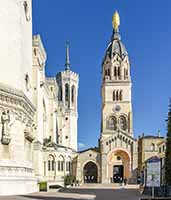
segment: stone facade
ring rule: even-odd
[[[138,142],[138,169],[139,173],[144,170],[145,163],[148,159],[154,156],[159,156],[159,147],[158,145],[164,141],[164,138],[159,135],[155,136],[154,135],[150,135],[144,136],[144,134],[143,133],[142,137],[139,137]]]
[[[78,116],[77,111],[78,79],[78,75],[70,70],[69,55],[69,48],[67,45],[66,64],[66,68],[54,77],[46,77],[45,73],[46,61],[46,52],[43,46],[40,36],[38,35],[32,37],[32,0],[5,0],[0,9],[1,13],[0,20],[2,26],[1,37],[1,45],[0,50],[1,54],[0,65],[0,128],[1,132],[0,141],[0,153],[1,157],[0,162],[0,195],[24,194],[38,191],[38,183],[41,181],[47,181],[49,185],[54,184],[64,185],[64,175],[71,174],[72,168],[72,159],[75,157],[77,149],[77,120]]]

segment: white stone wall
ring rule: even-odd
[[[0,70],[4,72],[0,74],[0,82],[9,86],[19,89],[23,90],[27,96],[31,101],[32,91],[31,93],[32,87],[31,89],[32,75],[32,9],[31,0],[28,0],[28,6],[30,19],[28,22],[26,19],[24,7],[23,0],[7,0],[3,1],[0,9],[0,17],[1,31],[0,44],[1,42],[0,51]],[[29,89],[26,88],[25,76],[27,73],[29,77]]]

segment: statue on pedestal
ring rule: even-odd
[[[11,140],[10,133],[10,120],[11,122],[9,110],[7,111],[3,111],[2,114],[1,118],[2,130],[2,135],[1,140],[2,144],[7,145],[9,144]]]

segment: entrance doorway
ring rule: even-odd
[[[97,173],[97,168],[96,164],[90,161],[90,162],[87,163],[84,167],[83,173],[84,177],[84,183],[97,183],[97,177],[98,171]]]
[[[114,165],[113,168],[113,182],[115,183],[119,183],[123,182],[124,174],[124,166],[122,165]]]

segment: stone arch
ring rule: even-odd
[[[72,168],[72,160],[71,156],[67,156],[66,161],[65,159],[66,167],[66,172],[69,174],[71,174]]]
[[[122,129],[120,130],[126,131],[128,128],[128,120],[126,115],[125,114],[121,114],[118,119],[118,123],[120,128]]]
[[[57,168],[59,172],[64,172],[65,163],[65,159],[63,155],[60,154],[58,157],[58,163],[57,161],[58,165],[58,168]]]
[[[112,115],[108,117],[106,124],[106,128],[109,130],[115,130],[116,132],[117,128],[117,120],[116,116]]]
[[[125,178],[129,179],[131,175],[131,156],[127,149],[119,148],[115,148],[115,149],[109,152],[107,156],[107,172],[108,172],[107,176],[111,181],[118,182],[124,179]]]
[[[47,174],[47,176],[53,178],[51,177],[55,177],[56,173],[56,167],[55,156],[52,154],[48,154],[50,155],[47,155],[46,159],[47,163],[46,161],[47,165],[47,171],[44,173]]]
[[[84,183],[98,183],[99,181],[99,168],[98,164],[94,161],[93,160],[90,160],[86,161],[83,165],[83,179]]]

